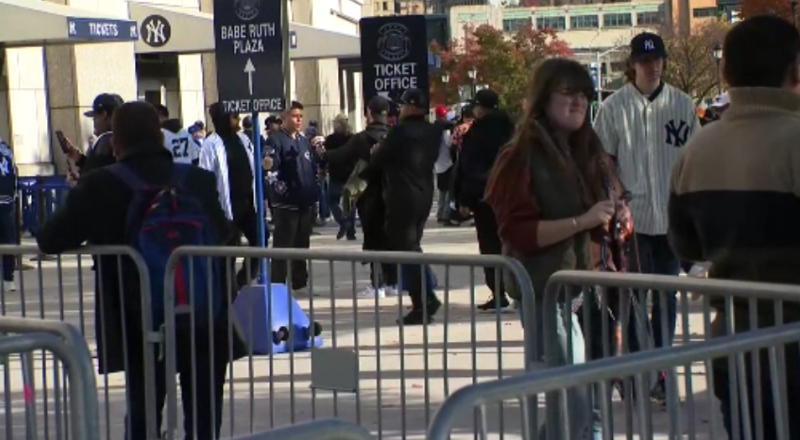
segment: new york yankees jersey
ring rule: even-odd
[[[603,102],[594,124],[594,128],[608,153],[616,157],[621,182],[632,195],[630,207],[637,232],[652,235],[666,235],[668,226],[667,208],[672,167],[678,159],[681,149],[699,125],[695,104],[690,96],[669,85],[664,85],[655,97],[649,98],[641,94],[633,84],[627,84]]]
[[[183,163],[190,164],[194,161],[199,159],[199,147],[190,134],[185,130],[174,133],[166,129],[162,129],[164,137],[164,146],[172,153],[175,163]]]

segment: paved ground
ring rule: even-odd
[[[523,331],[515,314],[473,314],[474,305],[488,297],[480,269],[434,267],[441,284],[449,280],[447,304],[439,314],[439,321],[424,332],[422,328],[405,328],[402,332],[394,322],[409,302],[407,298],[388,298],[378,301],[353,298],[353,292],[368,285],[368,271],[359,264],[316,262],[313,267],[314,297],[302,296],[299,303],[308,311],[313,303],[315,319],[323,325],[326,349],[335,346],[358,354],[358,392],[318,390],[311,389],[312,364],[310,352],[270,357],[262,356],[236,361],[225,394],[223,436],[231,436],[317,418],[340,417],[359,422],[384,438],[423,438],[424,430],[440,403],[453,391],[468,384],[518,374],[523,371]],[[26,271],[18,292],[6,294],[0,305],[4,314],[66,320],[80,326],[94,351],[94,286],[89,257],[80,262],[74,257],[64,257],[59,265],[53,262],[43,262],[40,269]],[[680,432],[687,433],[687,417],[692,415],[697,438],[724,438],[717,423],[711,423],[710,414],[717,413],[707,395],[703,365],[695,365],[689,373],[679,369],[681,394]],[[121,439],[124,419],[124,379],[123,375],[98,376],[101,439]],[[0,386],[7,400],[0,402],[0,424],[8,440],[25,436],[23,400],[19,362],[15,360],[5,369],[6,379]],[[39,435],[48,439],[56,437],[53,361],[35,360]],[[432,225],[426,233],[424,247],[427,252],[462,254],[478,253],[472,228],[438,228]],[[359,242],[336,242],[333,228],[321,228],[322,235],[312,238],[312,249],[360,250]],[[509,402],[502,413],[506,436],[520,437],[519,405]],[[645,407],[652,412],[655,438],[667,438],[669,422],[666,411],[655,405]],[[614,438],[626,438],[624,404],[615,397]],[[476,416],[471,412],[458,420],[454,432],[456,437],[470,438]],[[340,379],[347,374],[323,362],[314,364],[315,374],[328,379]],[[486,409],[491,437],[498,437],[500,416],[496,407]],[[702,314],[695,310],[689,315],[692,339],[701,339]],[[692,393],[687,399],[685,378],[691,381]],[[476,286],[471,296],[472,279]],[[708,432],[715,425],[715,433]]]

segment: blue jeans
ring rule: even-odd
[[[14,204],[0,204],[0,244],[7,245],[12,245],[17,244],[17,233],[16,208]],[[14,281],[15,255],[2,255],[2,271],[3,281]]]
[[[343,182],[337,182],[331,180],[328,185],[328,199],[330,211],[334,219],[340,227],[345,229],[348,236],[355,236],[355,214],[356,210],[354,209],[348,218],[345,218],[341,207],[341,200],[344,184]]]
[[[587,440],[600,438],[598,418],[594,410],[591,385],[573,387],[568,392],[568,414],[564,415],[561,411],[562,405],[560,393],[548,393],[546,397],[546,421],[541,430],[540,438],[548,440]],[[571,312],[570,306],[559,305],[558,309],[546,312],[556,314],[556,348],[549,358],[545,356],[544,341],[546,337],[551,337],[553,333],[545,334],[543,298],[543,294],[539,294],[534,298],[536,335],[536,352],[539,357],[536,362],[545,369],[574,364],[581,364],[585,362],[585,341],[577,315]],[[568,422],[571,430],[571,439],[566,439],[563,430],[564,419]],[[523,327],[527,324],[524,315],[525,306],[521,300],[519,309]],[[565,313],[569,313],[570,328],[568,328]],[[507,284],[513,281],[507,280]]]
[[[636,240],[638,244],[638,262],[633,252],[630,262],[630,271],[648,274],[671,275],[675,276],[679,275],[681,268],[680,261],[669,245],[666,235],[656,235],[636,234]],[[677,292],[673,291],[664,292],[652,291],[652,309],[650,322],[653,334],[653,338],[655,347],[668,347],[672,345],[676,331],[677,311]],[[629,344],[631,352],[638,351],[640,338],[636,337],[636,326],[630,325],[629,330],[631,331]],[[641,304],[646,305],[645,297],[647,292],[639,292]]]

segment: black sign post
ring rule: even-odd
[[[286,100],[284,78],[284,38],[288,20],[282,17],[282,3],[286,0],[217,0],[214,4],[215,52],[219,101],[228,113],[251,113],[254,127],[254,156],[256,204],[258,223],[258,245],[266,248],[264,197],[261,134],[258,112],[278,112],[285,109]],[[259,285],[269,284],[268,264],[266,259],[260,259]]]
[[[283,45],[281,27],[281,0],[230,0],[214,2],[215,54],[219,100],[227,111],[239,113],[276,112],[284,110]]]
[[[408,16],[372,17],[360,19],[361,50],[363,85],[363,95],[366,103],[373,97],[377,95],[383,96],[393,101],[397,100],[406,89],[419,89],[427,95],[429,91],[427,32],[426,17],[419,15]]]

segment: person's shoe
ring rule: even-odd
[[[438,298],[432,297],[426,306],[426,313],[423,313],[423,310],[414,308],[408,314],[402,318],[397,320],[397,323],[405,326],[424,325],[434,322],[434,316],[441,306],[441,303]]]
[[[486,302],[477,306],[477,310],[484,312],[491,312],[495,311],[498,307],[498,303],[495,296],[493,294]],[[501,312],[510,309],[511,305],[508,298],[505,295],[500,298],[499,303],[499,309]]]
[[[384,289],[386,296],[393,297],[397,297],[401,293],[398,288],[397,286],[386,286],[382,289]]]
[[[356,241],[357,239],[356,235],[354,234],[349,234],[351,235],[347,235],[347,240],[350,241]]]
[[[657,383],[650,392],[650,400],[663,406],[666,406],[667,402],[667,396],[665,382],[665,373],[661,372]]]
[[[4,281],[3,284],[4,290],[10,292],[14,292],[17,290],[16,285],[13,281]]]
[[[367,288],[357,293],[357,297],[363,299],[372,299],[377,298],[381,299],[386,297],[386,292],[384,288],[380,288],[376,289],[372,286],[368,286]]]
[[[341,225],[337,233],[336,238],[337,240],[341,240],[346,234],[346,227]]]

